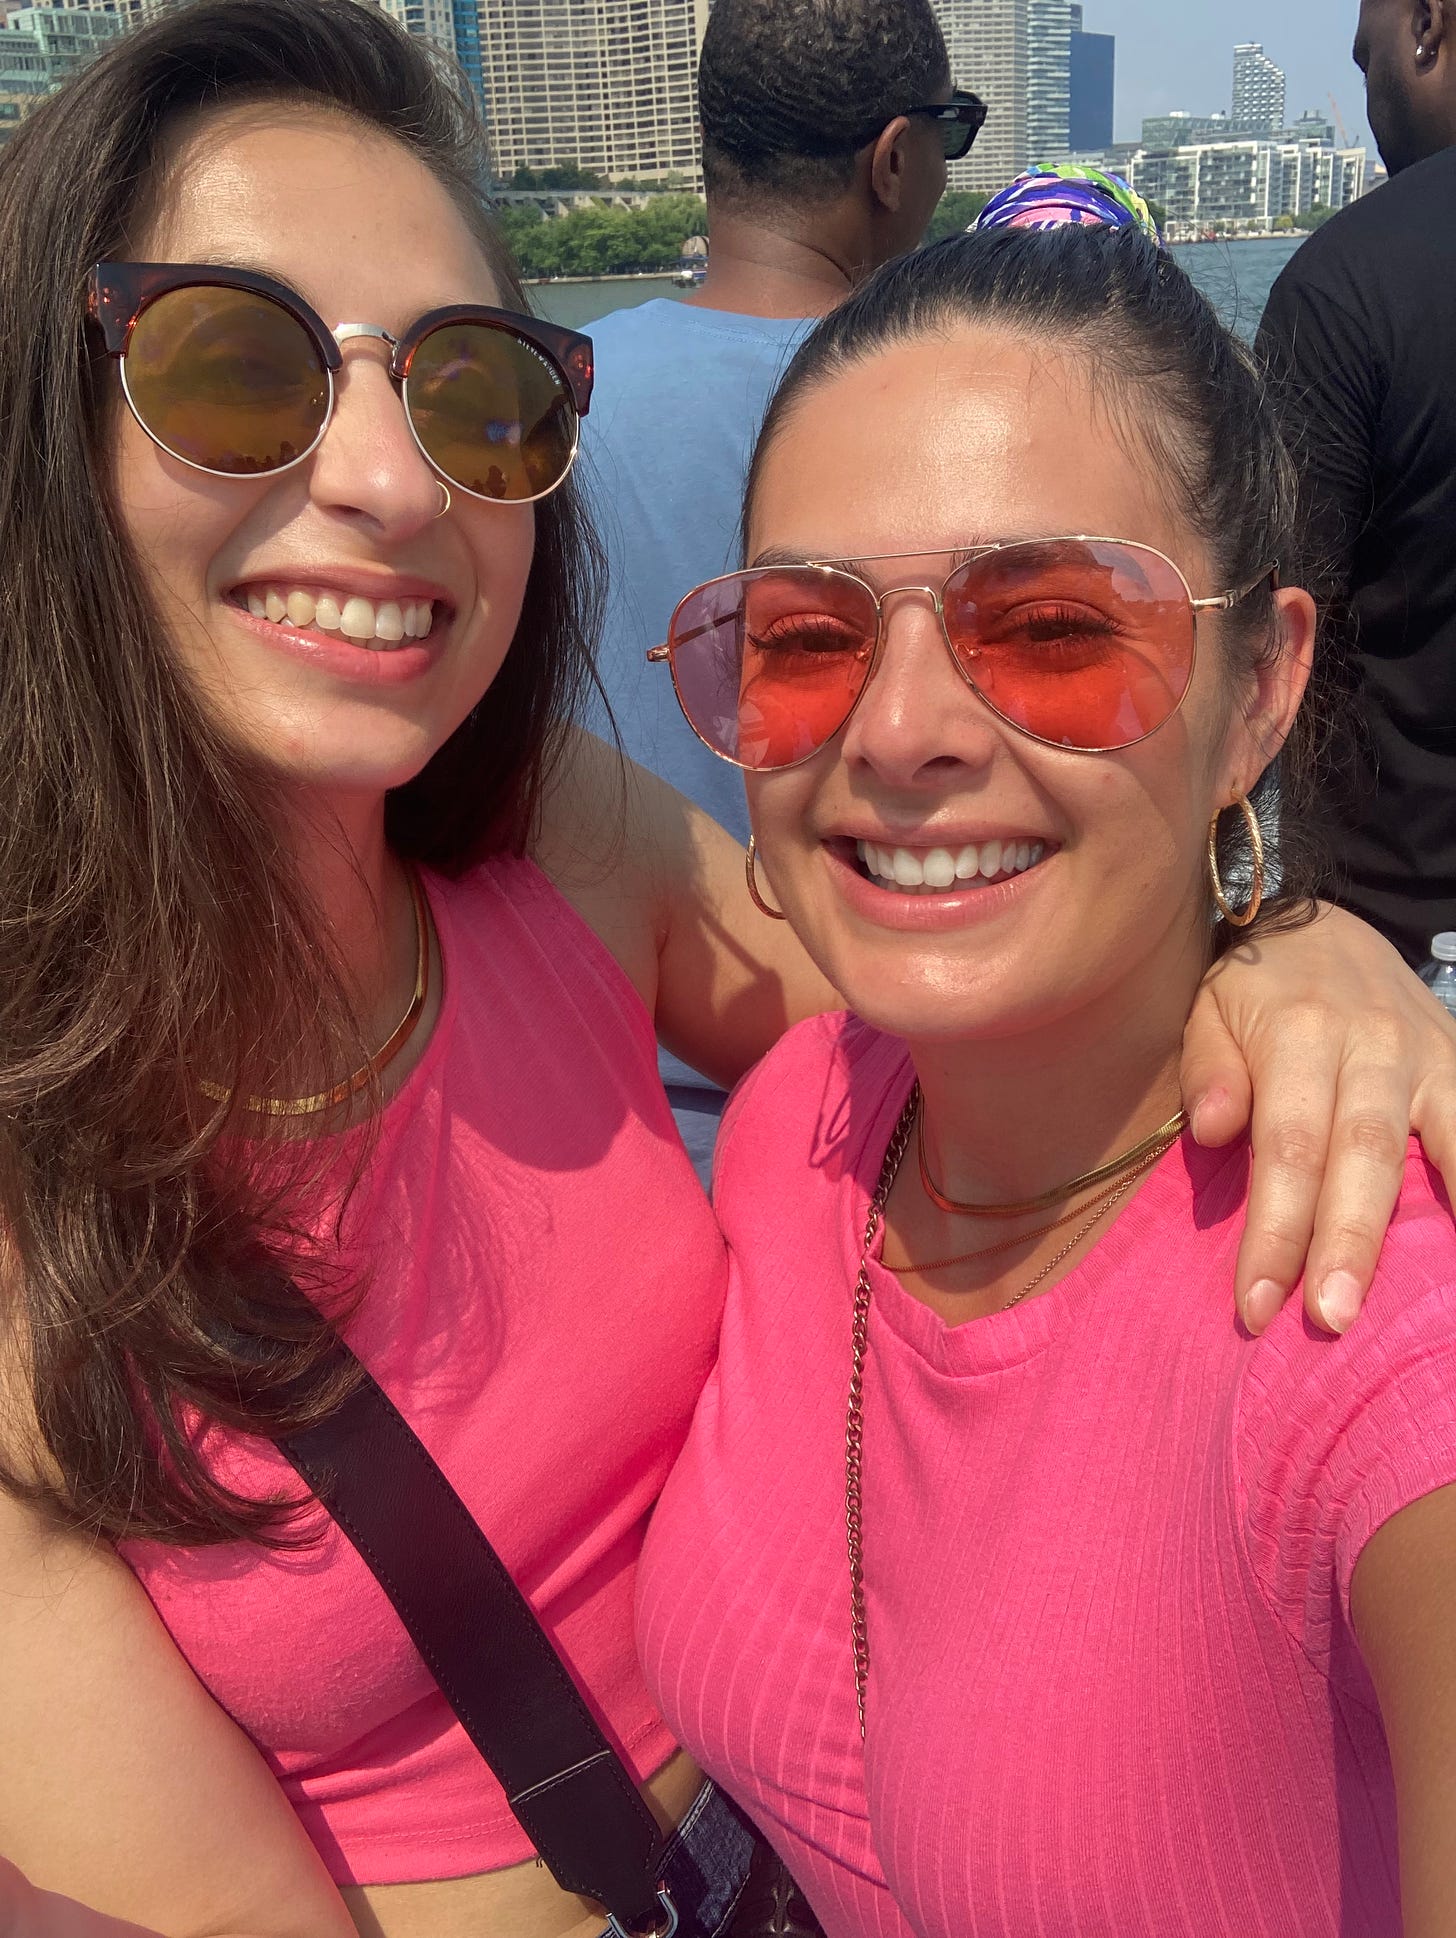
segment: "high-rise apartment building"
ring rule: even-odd
[[[1086,31],[1084,24],[1084,7],[1075,0],[1070,6],[1068,146],[1073,153],[1087,153],[1109,149],[1114,142],[1115,37]]]
[[[1215,224],[1242,225],[1255,230],[1266,228],[1281,216],[1304,216],[1317,206],[1340,209],[1364,193],[1367,159],[1364,149],[1341,150],[1317,147],[1304,142],[1232,137],[1226,140],[1160,150],[1141,149],[1130,160],[1128,173],[1135,188],[1164,208],[1172,231],[1186,235]]]
[[[1027,158],[1030,163],[1063,161],[1069,151],[1071,27],[1071,6],[1068,0],[1027,0]]]
[[[1284,71],[1267,56],[1259,42],[1236,45],[1234,56],[1232,121],[1236,131],[1245,134],[1271,136],[1283,130],[1285,123],[1286,78]]]
[[[168,0],[68,0],[68,5],[82,10],[114,16],[120,22],[122,31],[143,23],[161,10]]]
[[[700,147],[697,124],[696,70],[710,0],[479,0],[480,62],[496,171],[506,179],[517,169],[575,164],[609,179],[660,179],[672,173],[700,180]]]
[[[458,61],[478,99],[484,106],[480,43],[479,9],[476,0],[377,0],[377,4],[414,35],[428,40]]]
[[[990,113],[969,155],[949,167],[949,184],[953,189],[991,192],[1005,185],[1026,167],[1028,158],[1028,0],[936,0],[936,9],[947,42],[952,76],[957,84],[971,88],[986,101]]]
[[[36,100],[50,92],[100,54],[125,29],[120,19],[87,7],[42,7],[11,10],[0,22],[0,142],[7,138]]]

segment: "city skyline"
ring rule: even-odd
[[[1288,116],[1293,119],[1311,107],[1328,115],[1331,92],[1338,103],[1351,143],[1376,149],[1365,118],[1364,82],[1350,55],[1360,0],[1205,0],[1200,6],[1169,10],[1165,0],[1084,0],[1086,30],[1117,37],[1116,139],[1136,141],[1144,118],[1182,109],[1199,116],[1231,105],[1233,50],[1238,43],[1261,42],[1268,57],[1287,72]]]

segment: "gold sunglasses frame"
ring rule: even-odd
[[[879,594],[852,566],[944,556],[944,550],[869,555],[833,562],[818,560],[746,568],[707,580],[680,599],[669,623],[669,640],[646,651],[648,664],[668,663],[680,710],[695,737],[718,758],[744,772],[783,772],[808,763],[845,730],[877,673],[883,652],[885,633],[885,602],[903,593],[925,594],[934,606],[943,643],[958,675],[999,722],[1033,743],[1070,754],[1101,755],[1123,752],[1148,740],[1178,716],[1192,686],[1198,662],[1198,617],[1205,612],[1230,612],[1272,578],[1278,584],[1277,565],[1268,565],[1243,586],[1203,598],[1195,597],[1186,574],[1168,554],[1143,542],[1092,534],[1055,534],[1044,537],[1010,540],[969,548],[937,587],[924,582],[892,587]],[[1112,546],[1156,558],[1174,573],[1185,592],[1193,622],[1193,652],[1183,693],[1169,714],[1146,733],[1114,747],[1075,747],[1037,735],[1004,714],[977,685],[950,638],[944,615],[943,593],[951,578],[977,560],[1020,548],[1038,548],[1062,543]],[[869,669],[856,697],[834,733],[808,754],[795,761],[771,766],[753,766],[720,750],[699,731],[684,703],[674,657],[679,647],[717,628],[701,625],[679,641],[672,640],[672,625],[684,604],[718,585],[776,571],[809,571],[847,580],[869,593],[876,609],[876,636]]]

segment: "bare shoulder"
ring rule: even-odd
[[[533,857],[548,878],[617,959],[651,1010],[656,1008],[658,963],[671,920],[671,884],[691,849],[694,808],[666,784],[584,729],[570,729],[545,797]]]
[[[655,1021],[660,1040],[682,1060],[721,1084],[731,1085],[768,1049],[790,1020],[838,1005],[833,991],[806,957],[789,924],[769,921],[753,908],[746,886],[743,849],[698,805],[589,734],[578,732],[568,743],[545,805],[534,858],[610,950],[636,986]]]

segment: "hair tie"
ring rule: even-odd
[[[972,232],[994,228],[1051,229],[1064,226],[1136,227],[1160,248],[1164,241],[1146,201],[1122,177],[1076,164],[1033,166],[991,198],[970,226]]]

